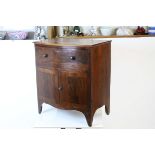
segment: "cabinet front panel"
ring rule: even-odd
[[[76,109],[77,108],[84,109],[88,106],[89,102],[89,83],[88,74],[85,70],[85,72],[75,71],[77,72],[71,71],[60,71],[60,85],[62,86],[62,90],[60,92],[60,104],[63,104],[65,107],[70,108]]]
[[[53,104],[57,104],[59,103],[59,99],[58,82],[58,71],[54,70],[55,69],[50,70],[41,68],[37,68],[37,78],[38,94],[39,98],[45,102]]]

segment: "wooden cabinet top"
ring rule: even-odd
[[[33,43],[37,45],[41,45],[56,46],[81,46],[79,47],[84,46],[88,47],[104,43],[111,42],[111,41],[94,39],[78,39],[62,38],[59,38],[50,40],[37,41]]]

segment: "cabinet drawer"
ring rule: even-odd
[[[37,66],[47,68],[49,68],[53,66],[59,66],[59,64],[70,63],[75,63],[88,64],[89,60],[89,51],[85,49],[77,49],[79,50],[74,49],[70,49],[64,48],[66,49],[61,48],[41,47],[36,47],[36,62]]]
[[[36,65],[39,67],[47,68],[51,68],[54,62],[55,63],[59,62],[58,59],[57,53],[56,49],[45,47],[40,47],[36,46],[35,49],[36,47]]]
[[[85,49],[77,49],[79,50],[73,49],[64,49],[62,50],[58,50],[58,54],[60,62],[63,63],[75,63],[88,64],[89,60],[89,51]]]

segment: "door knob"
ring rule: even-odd
[[[60,92],[62,90],[62,86],[61,85],[58,89]]]
[[[77,58],[75,56],[71,56],[70,58],[71,60],[75,60]]]
[[[48,57],[48,54],[44,54],[43,57],[46,58]]]

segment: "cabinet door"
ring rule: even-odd
[[[42,100],[47,103],[52,104],[57,104],[59,103],[59,99],[58,82],[58,71],[54,69],[48,70],[50,69],[37,68],[37,80],[38,94],[38,98]]]
[[[76,109],[84,109],[86,108],[89,101],[89,84],[88,73],[85,71],[60,71],[60,84],[62,88],[60,92],[60,104],[63,104],[66,108],[71,109],[71,108]]]

